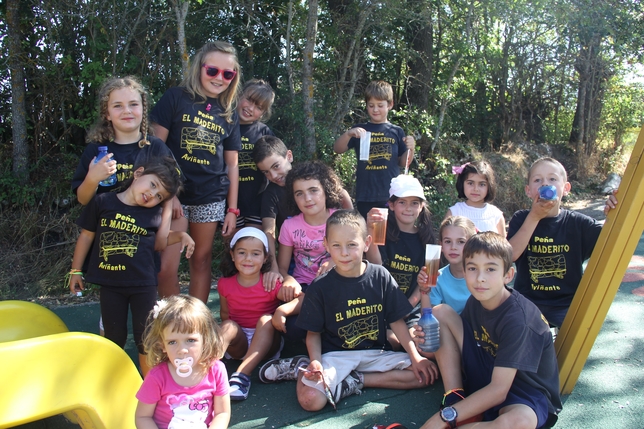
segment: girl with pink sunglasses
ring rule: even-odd
[[[184,231],[188,229],[191,236],[195,241],[195,250],[190,262],[190,286],[189,293],[206,303],[211,286],[211,249],[217,227],[221,223],[223,236],[232,235],[235,231],[236,219],[239,214],[238,203],[238,152],[241,148],[238,115],[235,108],[240,79],[240,69],[235,48],[227,42],[216,41],[207,43],[193,56],[188,73],[179,87],[169,88],[151,111],[151,118],[156,136],[164,140],[173,153],[184,175],[184,190],[179,199],[174,198],[171,229]],[[162,254],[161,270],[159,274],[159,294],[163,297],[179,294],[178,270],[180,253],[178,246],[169,246]]]

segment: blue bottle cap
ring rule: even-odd
[[[544,185],[539,188],[539,195],[541,199],[548,200],[553,200],[557,198],[557,192],[555,187],[551,185]]]

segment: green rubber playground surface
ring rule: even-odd
[[[592,428],[644,429],[644,295],[644,239],[641,239],[599,335],[572,394],[563,397],[564,407],[556,427],[565,429]],[[304,412],[297,403],[294,382],[268,385],[260,383],[257,368],[252,375],[252,385],[249,398],[242,402],[233,402],[230,429],[276,428],[371,428],[375,424],[401,423],[410,429],[419,428],[437,409],[443,390],[441,382],[426,388],[404,391],[381,389],[365,389],[362,395],[345,398],[335,411],[329,406],[317,413]],[[98,304],[63,307],[54,310],[72,331],[97,333],[99,314]],[[20,427],[32,429],[62,429],[79,427],[68,422],[61,416],[57,416]],[[282,356],[307,353],[304,346],[286,346]],[[217,293],[213,291],[210,296],[209,306],[218,317],[219,306]],[[134,345],[130,338],[125,349],[132,358],[137,357]],[[227,362],[229,373],[235,370],[237,362]]]

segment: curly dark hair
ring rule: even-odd
[[[224,251],[220,264],[220,270],[223,277],[230,277],[237,274],[238,270],[236,267],[231,254],[234,250],[234,247],[228,251]],[[266,252],[265,248],[262,246],[266,260],[262,266],[260,271],[262,274],[271,271],[272,265],[272,256]],[[247,239],[253,237],[243,237],[238,240],[236,244],[242,242]]]
[[[468,178],[470,174],[479,174],[486,177],[488,184],[488,190],[484,200],[486,202],[490,202],[494,200],[496,193],[496,182],[493,167],[486,161],[480,161],[472,162],[466,165],[458,176],[456,183],[456,187],[459,198],[466,199],[466,196],[464,192],[464,183]]]
[[[290,212],[294,215],[301,213],[301,211],[297,205],[294,197],[293,186],[295,181],[300,180],[309,180],[314,179],[319,181],[324,191],[326,208],[341,208],[341,194],[343,190],[341,180],[331,168],[319,161],[309,161],[294,165],[286,177],[287,203]]]

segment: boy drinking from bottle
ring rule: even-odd
[[[562,199],[571,191],[571,185],[567,180],[566,170],[561,163],[552,158],[540,158],[532,164],[529,171],[528,182],[525,188],[526,194],[532,201],[531,209],[516,211],[509,223],[508,239],[513,249],[513,259],[516,263],[517,275],[514,287],[538,307],[550,324],[561,327],[583,274],[583,262],[590,258],[602,228],[602,224],[590,217],[580,213],[560,208]],[[605,213],[617,204],[617,199],[611,194],[606,204]],[[542,188],[549,188],[554,196],[541,192]]]

